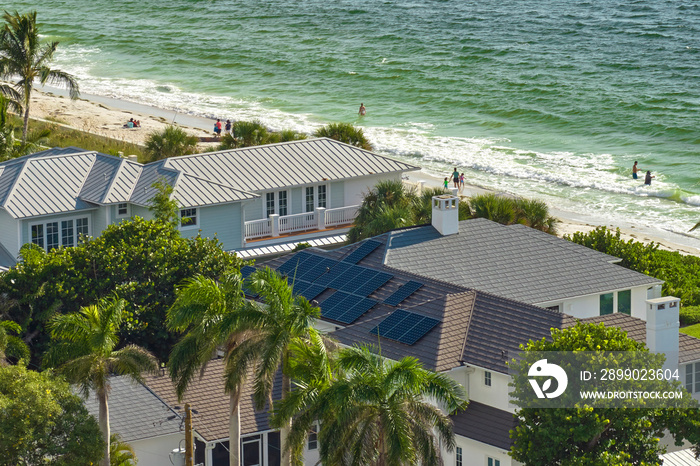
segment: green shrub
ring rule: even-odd
[[[364,135],[363,130],[348,123],[332,123],[318,129],[313,135],[317,137],[325,137],[339,141],[357,147],[367,150],[373,150],[371,145]]]
[[[695,306],[682,306],[680,309],[680,322],[682,326],[692,325],[696,324],[700,324],[700,304]]]
[[[680,332],[691,336],[700,339],[700,324],[695,324],[695,325],[684,327],[680,329]]]

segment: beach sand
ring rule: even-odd
[[[214,120],[196,116],[179,114],[175,112],[125,101],[96,96],[84,96],[77,100],[69,99],[65,91],[44,88],[43,92],[36,90],[32,95],[30,110],[30,117],[57,122],[73,128],[132,143],[143,145],[150,133],[161,131],[170,124],[181,127],[190,134],[199,137],[212,137]],[[561,236],[579,231],[587,232],[599,226],[606,226],[611,229],[620,228],[622,237],[648,243],[652,241],[658,243],[660,248],[700,256],[700,247],[697,239],[668,232],[662,232],[634,225],[615,225],[603,223],[595,219],[585,218],[575,213],[550,208],[550,213],[561,221],[557,227],[558,235]],[[442,187],[442,178],[424,171],[408,173],[409,182],[424,181],[426,187]],[[476,194],[482,194],[491,191],[475,186],[467,185],[461,195],[467,197]],[[123,127],[130,117],[141,121],[141,128],[128,129]],[[215,149],[216,144],[200,143],[199,149],[203,152]]]

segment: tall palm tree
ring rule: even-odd
[[[455,381],[444,375],[425,370],[415,358],[407,357],[397,362],[385,359],[366,347],[342,349],[337,359],[343,375],[309,402],[306,415],[321,421],[318,436],[320,457],[323,464],[391,466],[409,464],[440,464],[440,443],[450,452],[455,443],[452,423],[447,414],[427,400],[431,399],[449,413],[466,408],[464,389]]]
[[[266,267],[255,271],[249,279],[249,287],[261,297],[263,303],[253,302],[242,310],[239,321],[240,329],[247,332],[250,336],[231,354],[240,378],[244,376],[250,364],[254,369],[254,398],[257,409],[262,409],[267,401],[272,407],[272,390],[275,377],[278,371],[282,369],[282,399],[286,398],[291,391],[289,367],[293,360],[292,348],[300,342],[323,339],[313,325],[320,316],[320,311],[304,298],[294,294],[286,279],[270,268]],[[286,448],[289,425],[283,425],[281,432],[281,442],[283,447],[282,466],[290,465],[290,459]]]
[[[114,374],[127,376],[137,381],[142,381],[142,372],[153,372],[158,368],[154,357],[144,349],[135,345],[129,345],[119,350],[115,349],[119,342],[118,332],[125,316],[126,301],[120,299],[106,298],[95,305],[84,307],[78,313],[55,316],[49,323],[52,338],[56,341],[47,354],[46,361],[48,366],[58,367],[59,372],[63,374],[69,382],[77,385],[86,398],[92,390],[96,395],[99,403],[99,423],[105,442],[104,456],[101,465],[110,466],[110,438],[108,396],[110,388],[110,376]]]
[[[167,325],[172,331],[187,332],[172,350],[169,362],[169,371],[175,385],[178,396],[181,400],[190,383],[209,362],[219,349],[223,349],[225,365],[224,369],[225,389],[230,398],[229,439],[229,459],[231,466],[238,466],[240,462],[240,401],[241,389],[247,374],[238,372],[232,353],[246,335],[239,330],[238,315],[240,311],[246,304],[241,277],[236,271],[228,270],[218,281],[201,276],[197,276],[186,281],[178,291],[176,300],[167,313]]]
[[[30,108],[30,98],[36,79],[43,85],[47,83],[54,85],[67,86],[71,99],[76,99],[79,95],[79,89],[75,77],[65,72],[49,67],[59,42],[52,42],[41,45],[38,27],[36,20],[36,11],[23,15],[17,13],[12,14],[4,12],[5,25],[0,34],[0,76],[4,79],[19,77],[18,81],[14,86],[17,95],[22,100],[24,112],[24,121],[22,143],[24,144],[27,139]]]

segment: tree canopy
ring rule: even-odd
[[[28,370],[22,366],[0,367],[0,452],[0,466],[32,465],[47,464],[61,466],[92,465],[101,459],[104,445],[97,422],[87,411],[80,398],[72,393],[67,383],[47,372],[40,373]]]

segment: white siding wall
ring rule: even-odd
[[[337,208],[346,206],[345,201],[345,181],[338,181],[330,184],[330,201],[329,208]],[[352,203],[348,205],[353,205]]]
[[[600,315],[600,300],[599,295],[592,295],[577,298],[564,300],[564,305],[562,309],[562,312],[578,318],[583,318],[594,317]]]
[[[509,375],[491,371],[491,386],[485,385],[485,374],[486,370],[481,368],[475,368],[475,371],[469,374],[469,399],[506,411],[514,412],[515,406],[509,403],[509,394],[511,389],[508,385],[511,380]]]
[[[515,466],[520,464],[508,456],[507,451],[458,435],[456,437],[456,446],[462,448],[463,460],[463,466],[487,466],[487,458],[490,457],[500,461],[500,466]],[[447,466],[453,466],[456,464],[455,453],[456,449],[451,452],[447,452],[443,451],[444,464]]]
[[[18,254],[20,246],[20,238],[18,238],[18,228],[19,220],[15,219],[8,213],[4,210],[0,210],[0,242],[8,251],[12,256],[16,258]]]
[[[241,203],[227,204],[215,206],[198,208],[198,227],[181,229],[181,235],[184,237],[194,237],[201,232],[202,237],[212,238],[216,237],[222,242],[224,250],[230,250],[242,247],[241,224]]]
[[[359,205],[362,201],[362,194],[372,189],[379,180],[401,180],[401,173],[395,173],[393,174],[384,174],[353,179],[344,180],[344,197],[345,205]]]
[[[184,432],[150,439],[129,442],[134,449],[137,457],[139,466],[162,466],[171,464],[169,457],[170,452],[179,446],[180,440],[184,439]]]
[[[245,221],[257,220],[263,218],[263,206],[265,195],[263,194],[261,198],[258,198],[247,202],[245,206]]]

